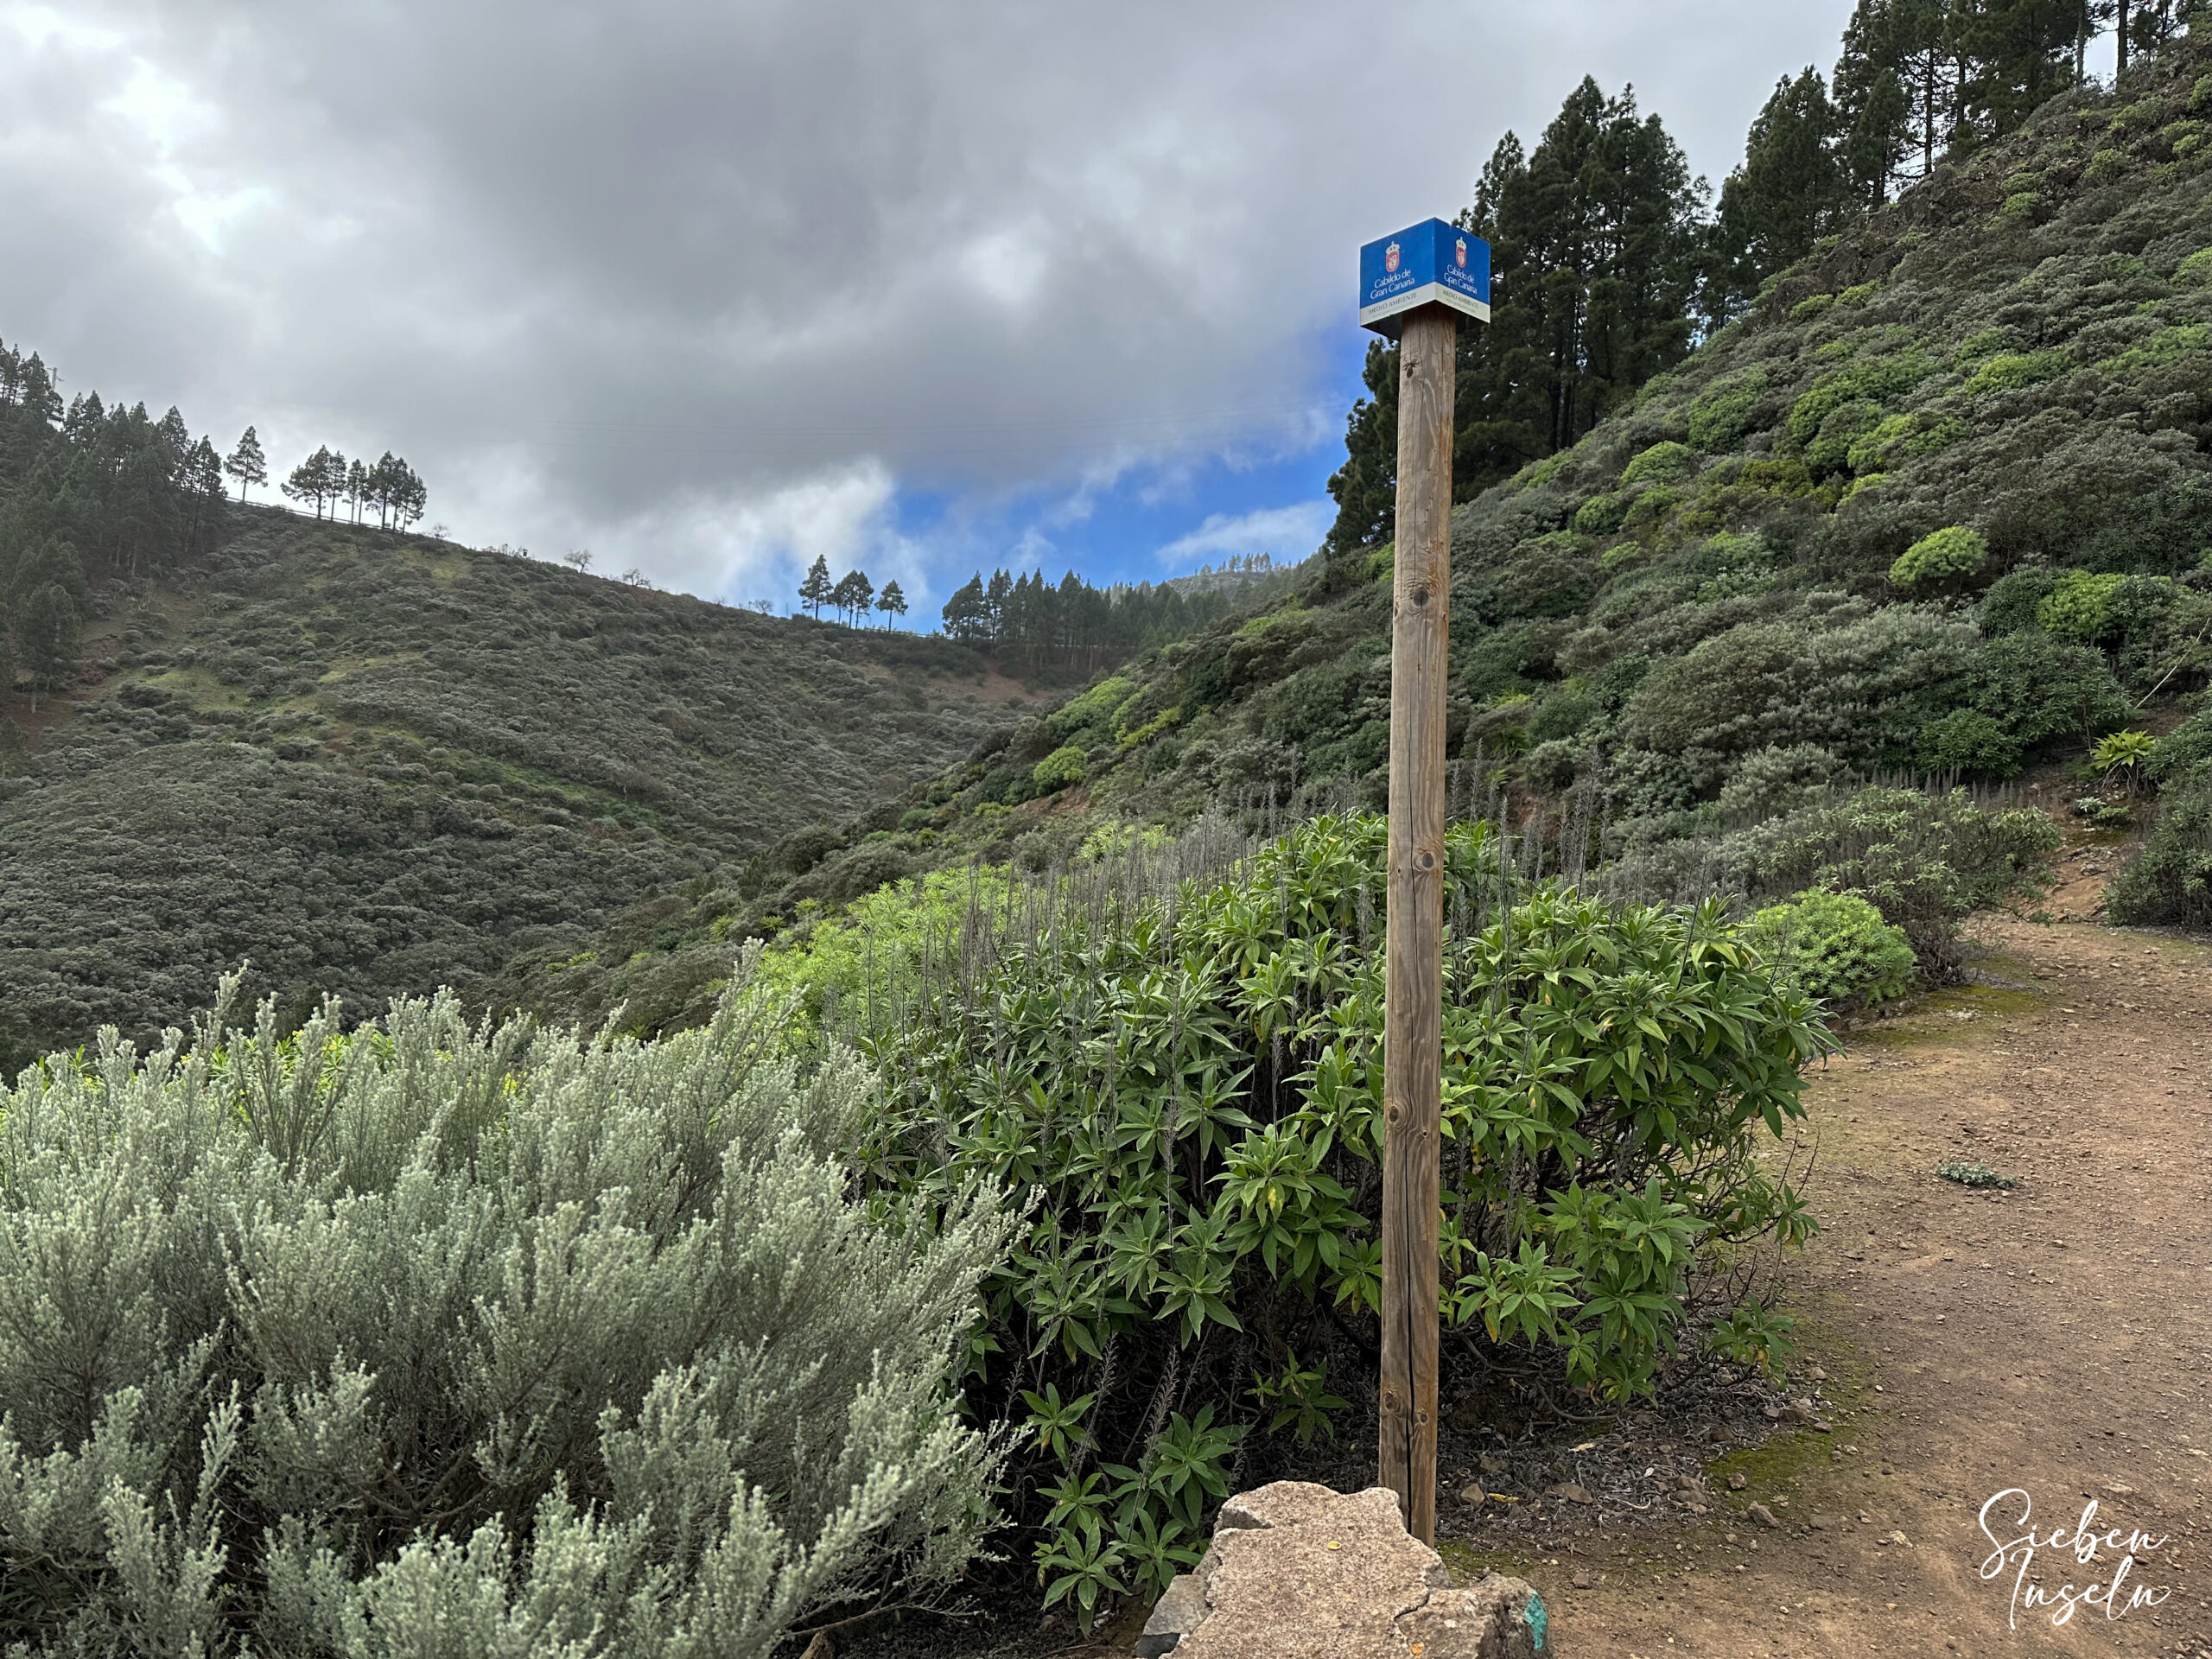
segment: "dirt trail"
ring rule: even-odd
[[[2212,1655],[2212,1560],[2204,1556],[2212,1469],[2212,947],[2101,927],[1994,917],[1980,924],[1981,985],[1932,997],[1910,1017],[1860,1034],[1817,1076],[1808,1102],[1823,1147],[1815,1204],[1826,1229],[1793,1277],[1795,1306],[1836,1410],[1833,1433],[1806,1430],[1712,1465],[1724,1503],[1691,1530],[1645,1529],[1531,1569],[1557,1611],[1567,1659],[1592,1656]],[[2052,1608],[2012,1605],[2013,1573],[1980,1577],[1993,1547],[1977,1522],[1986,1499],[2024,1488],[2042,1538],[2097,1501],[2100,1528],[2139,1529],[2164,1543],[2140,1550],[2119,1605],[2139,1588],[2167,1595],[2113,1620],[2090,1605],[2055,1629]],[[2090,1567],[2046,1547],[2037,1550],[2028,1579],[2044,1594],[2108,1580],[2117,1560],[2108,1549]],[[2012,1192],[1980,1194],[1935,1178],[1936,1164],[1955,1158],[2021,1178]],[[2016,1497],[1990,1516],[2002,1538],[2021,1532]],[[1756,1501],[1780,1522],[1771,1529],[1745,1518]],[[2058,915],[2092,908],[2063,892]],[[1747,1490],[1727,1491],[1729,1471],[1746,1473]]]

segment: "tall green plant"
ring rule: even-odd
[[[1379,1284],[1382,818],[1315,818],[1217,874],[1073,903],[1072,876],[967,922],[941,973],[882,987],[868,1044],[893,1106],[868,1128],[861,1160],[879,1192],[900,1200],[987,1179],[1039,1195],[1013,1267],[993,1281],[969,1387],[979,1415],[1027,1422],[1033,1433],[1019,1478],[1046,1592],[1090,1611],[1112,1593],[1160,1583],[1200,1543],[1204,1517],[1252,1432],[1328,1433],[1326,1353],[1337,1328],[1371,1332]],[[1730,1312],[1716,1272],[1757,1241],[1802,1239],[1814,1225],[1802,1201],[1753,1155],[1800,1114],[1801,1069],[1827,1042],[1810,1003],[1774,977],[1717,905],[1688,911],[1620,905],[1516,883],[1490,829],[1473,824],[1450,836],[1445,1041],[1444,1300],[1453,1328],[1491,1354],[1514,1350],[1570,1385],[1612,1400],[1643,1394],[1707,1315]],[[1731,1325],[1735,1357],[1770,1359],[1781,1329],[1753,1306]]]

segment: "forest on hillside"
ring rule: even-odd
[[[1859,0],[1828,76],[1812,66],[1780,80],[1751,126],[1743,159],[1722,183],[1716,205],[1656,112],[1641,112],[1631,88],[1610,96],[1591,78],[1578,86],[1531,149],[1510,131],[1498,142],[1457,222],[1492,245],[1492,318],[1459,332],[1453,487],[1459,501],[1565,448],[1632,403],[1640,387],[1753,306],[1781,274],[1868,211],[2005,137],[2054,96],[2087,86],[2089,45],[2108,35],[2122,77],[2183,37],[2202,8],[2187,0]],[[1373,342],[1363,374],[1368,391],[1347,416],[1346,460],[1328,483],[1339,511],[1326,543],[1334,550],[1376,546],[1391,540],[1396,441],[1397,349]]]

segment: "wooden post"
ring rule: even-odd
[[[1396,1492],[1409,1534],[1433,1543],[1438,1424],[1440,1159],[1441,1068],[1441,942],[1445,868],[1447,628],[1457,313],[1432,302],[1406,314],[1401,340],[1389,796],[1384,1071],[1386,1135],[1382,1169],[1381,1378],[1379,1484]]]

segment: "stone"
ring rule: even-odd
[[[1549,1616],[1535,1590],[1523,1580],[1488,1573],[1472,1586],[1454,1588],[1440,1556],[1405,1533],[1394,1494],[1380,1488],[1344,1495],[1310,1483],[1282,1482],[1230,1498],[1200,1568],[1175,1580],[1155,1609],[1137,1652],[1151,1659],[1549,1659]]]
[[[1540,1659],[1553,1648],[1548,1613],[1537,1592],[1525,1580],[1491,1573],[1469,1588],[1435,1591],[1427,1601],[1397,1621],[1397,1639],[1403,1646],[1385,1652],[1420,1655],[1421,1659]],[[1267,1650],[1269,1659],[1297,1651],[1288,1647]]]
[[[1842,1525],[1840,1517],[1823,1514],[1816,1514],[1808,1517],[1808,1524],[1814,1531],[1828,1531],[1836,1529]]]
[[[1753,1503],[1745,1512],[1748,1517],[1759,1525],[1769,1529],[1778,1528],[1779,1522],[1772,1513],[1764,1503]]]
[[[1815,1421],[1817,1414],[1813,1401],[1808,1397],[1802,1397],[1789,1402],[1782,1414],[1790,1421],[1800,1424],[1810,1424]]]
[[[1548,1495],[1569,1503],[1586,1505],[1594,1502],[1592,1496],[1580,1483],[1568,1482],[1557,1484],[1549,1489]]]
[[[1465,1486],[1459,1495],[1462,1504],[1478,1509],[1487,1502],[1487,1492],[1479,1482]]]
[[[1728,1478],[1728,1484],[1731,1490],[1738,1491],[1746,1490],[1748,1484],[1748,1478],[1741,1472],[1733,1472]]]
[[[835,1649],[826,1631],[816,1633],[800,1659],[835,1659]]]
[[[1503,1455],[1492,1452],[1483,1452],[1478,1459],[1478,1467],[1484,1475],[1495,1477],[1506,1474],[1510,1468],[1509,1459]]]
[[[1153,1611],[1134,1649],[1139,1659],[1157,1659],[1174,1650],[1183,1639],[1205,1622],[1211,1613],[1203,1583],[1196,1573],[1183,1573],[1172,1580]]]

